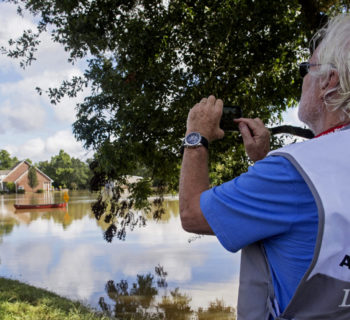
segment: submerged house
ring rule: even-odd
[[[11,182],[15,184],[16,192],[17,190],[34,191],[34,192],[42,188],[45,191],[50,191],[53,180],[36,167],[37,175],[38,185],[33,189],[29,186],[28,173],[31,164],[26,161],[22,161],[17,163],[14,167],[8,170],[0,170],[0,190],[6,190],[6,183]]]

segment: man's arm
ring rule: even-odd
[[[181,171],[179,191],[180,215],[183,228],[187,231],[202,234],[214,234],[212,230],[204,217],[200,207],[200,197],[201,193],[209,188],[208,159],[208,150],[203,146],[193,149],[185,148],[183,158]],[[187,128],[186,135],[192,132],[198,132],[210,142],[216,139],[221,139],[224,135],[223,130],[219,127],[223,106],[222,100],[217,99],[211,95],[208,99],[204,98],[190,110],[187,121]]]
[[[214,234],[212,230],[204,217],[200,207],[200,197],[201,193],[209,188],[208,163],[208,151],[204,146],[199,148],[191,149],[185,149],[182,163],[180,180],[179,195],[181,220],[184,230],[191,232],[202,234]]]
[[[208,150],[204,146],[194,149],[189,149],[185,148],[182,164],[179,191],[180,215],[183,228],[187,231],[202,234],[214,234],[212,230],[204,216],[200,206],[200,196],[202,192],[209,189],[208,158]],[[198,132],[210,142],[223,137],[224,133],[219,125],[222,114],[223,106],[223,101],[211,95],[208,99],[204,98],[190,110],[187,121],[187,128],[186,135],[192,132]],[[242,118],[237,120],[243,138],[247,153],[251,160],[256,161],[263,159],[269,151],[269,132],[260,119],[250,119]]]

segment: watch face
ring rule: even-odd
[[[186,137],[186,143],[189,145],[196,145],[200,143],[201,139],[201,135],[199,133],[195,132],[191,133]]]

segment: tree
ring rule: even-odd
[[[0,150],[0,170],[4,170],[12,168],[18,161],[17,157],[11,157],[11,156],[8,151],[4,150]]]
[[[65,188],[69,187],[73,170],[70,156],[63,150],[60,150],[58,155],[51,158],[51,164],[54,169],[54,175],[52,178],[54,179],[54,183],[55,187],[57,187],[61,186]]]
[[[92,174],[87,164],[79,159],[72,157],[71,160],[71,165],[73,170],[72,174],[70,178],[71,180],[69,186],[69,188],[74,189],[73,186],[74,184],[76,187],[76,189],[87,189],[89,188],[89,184],[91,177]]]
[[[58,155],[52,157],[49,163],[48,161],[39,162],[38,167],[42,171],[54,180],[53,184],[55,188],[63,187],[73,189],[87,189],[91,178],[91,172],[88,165],[84,162],[80,160],[73,157],[71,159],[70,155],[63,150],[60,150]]]
[[[134,188],[130,198],[131,204],[146,205],[145,199],[152,193],[151,181],[157,181],[158,193],[177,190],[181,157],[179,149],[185,130],[186,118],[189,110],[199,99],[212,93],[224,99],[225,103],[243,106],[243,112],[245,117],[259,117],[270,126],[279,124],[282,112],[295,104],[299,96],[301,81],[298,74],[297,63],[308,56],[309,41],[313,33],[326,21],[328,16],[348,9],[346,0],[275,0],[271,1],[235,0],[173,0],[168,2],[160,0],[83,1],[33,0],[6,0],[21,4],[38,17],[38,28],[36,32],[25,31],[21,38],[11,41],[9,48],[3,48],[4,54],[21,59],[21,65],[26,68],[35,58],[35,49],[40,41],[39,34],[49,29],[54,40],[63,44],[70,55],[70,62],[89,56],[89,65],[83,77],[76,77],[62,83],[61,87],[46,90],[53,103],[58,103],[64,95],[73,96],[85,86],[90,85],[92,94],[77,106],[77,120],[73,125],[76,138],[83,141],[86,148],[92,148],[97,152],[91,167],[93,171],[92,190],[99,190],[109,181],[116,181],[115,195],[111,198],[115,211],[108,215],[112,235],[117,228],[112,226],[120,215],[120,187],[127,182],[126,176],[134,171],[135,167],[146,168],[149,173],[147,178]],[[210,178],[218,184],[247,170],[249,162],[237,132],[232,132],[210,146]],[[93,210],[98,218],[103,217],[109,207],[101,195]],[[275,148],[283,144],[283,139],[274,136],[271,144]],[[44,91],[38,87],[39,94]]]
[[[38,183],[37,171],[35,167],[31,165],[28,171],[28,183],[32,190],[37,186],[39,182]]]

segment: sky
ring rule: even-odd
[[[58,87],[63,80],[69,80],[73,75],[82,75],[86,61],[81,61],[73,65],[67,62],[68,54],[64,50],[62,45],[53,42],[48,34],[42,34],[41,39],[41,44],[35,56],[37,60],[24,70],[19,65],[19,61],[0,54],[0,148],[8,151],[12,157],[16,156],[19,160],[30,159],[35,163],[51,159],[51,157],[58,154],[61,148],[71,156],[83,160],[93,156],[93,152],[84,149],[81,142],[77,141],[72,132],[72,125],[76,119],[75,112],[75,105],[83,100],[89,92],[83,92],[76,98],[65,98],[56,106],[50,104],[49,99],[44,92],[41,97],[34,88],[39,87],[44,91],[50,87]],[[0,1],[0,46],[6,46],[10,38],[17,39],[25,29],[35,29],[34,18],[28,13],[21,17],[17,14],[15,5]],[[298,121],[296,108],[284,114],[285,124],[304,126]]]
[[[85,160],[94,154],[84,149],[81,142],[76,141],[72,132],[72,123],[76,120],[75,113],[75,107],[76,103],[82,102],[86,92],[73,99],[64,98],[60,104],[55,106],[49,103],[49,99],[44,92],[41,97],[34,88],[40,87],[44,90],[50,87],[56,87],[64,80],[69,80],[72,76],[82,74],[84,69],[84,62],[73,65],[67,62],[68,55],[64,50],[62,45],[53,42],[47,33],[41,37],[42,42],[36,55],[37,60],[24,70],[19,65],[19,60],[9,58],[4,55],[0,55],[0,150],[4,149],[20,160],[28,158],[35,162],[49,160],[62,149],[73,157]],[[23,18],[16,14],[16,5],[0,2],[0,19],[1,23],[0,34],[0,46],[6,46],[9,38],[15,39],[22,34],[23,30],[31,28],[35,30],[34,18],[29,14],[25,14]]]

